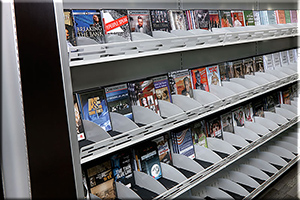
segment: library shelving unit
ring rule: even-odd
[[[242,80],[238,79],[229,84],[214,88],[214,92],[195,91],[195,100],[174,95],[172,103],[160,102],[162,117],[137,105],[133,107],[135,122],[147,125],[139,127],[126,122],[121,116],[112,114],[113,127],[122,134],[112,137],[108,137],[79,149],[75,127],[73,100],[73,92],[81,90],[165,74],[171,71],[202,66],[298,48],[298,35],[297,24],[270,26],[210,34],[189,34],[179,31],[176,36],[169,37],[154,35],[154,39],[81,46],[68,48],[65,37],[63,9],[113,8],[140,9],[185,9],[202,8],[218,10],[232,10],[297,9],[297,1],[289,0],[284,2],[264,0],[260,1],[220,0],[201,1],[191,0],[167,0],[157,1],[135,0],[128,2],[124,0],[64,0],[29,1],[17,0],[13,1],[1,1],[1,98],[1,176],[4,196],[8,198],[85,198],[82,180],[81,165],[149,139],[200,119],[237,106],[268,93],[298,82],[297,66],[286,68],[286,74],[278,69],[275,74],[265,73],[249,76]],[[155,199],[185,198],[228,197],[222,190],[248,198],[254,197],[299,160],[296,138],[299,131],[297,127],[298,121],[297,105],[283,105],[273,113],[268,113],[265,118],[257,118],[255,125],[249,123],[235,134],[224,134],[224,141],[209,138],[209,149],[196,149],[197,159],[214,163],[205,169],[193,161],[179,155],[174,155],[174,166],[194,172],[194,175],[188,178],[184,177],[173,167],[163,164],[164,177],[179,183],[168,190],[143,173],[135,172],[135,180],[140,186],[158,194]],[[117,183],[118,197],[126,198],[130,190]],[[87,137],[98,129],[85,121]],[[261,184],[257,184],[246,178],[243,173],[261,180]],[[265,177],[257,171],[258,168],[267,171],[271,176]],[[250,192],[236,184],[236,182],[254,189]],[[221,152],[229,156],[220,159],[215,152]],[[247,90],[241,91],[235,84],[243,85]],[[232,146],[239,146],[238,150]]]

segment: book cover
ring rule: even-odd
[[[169,139],[168,134],[163,135],[165,136],[161,136],[153,140],[157,145],[158,153],[160,162],[162,162],[171,165],[172,163],[171,152],[169,146],[169,142],[168,144]]]
[[[95,43],[99,43],[100,44],[105,43],[105,41],[102,22],[101,21],[101,15],[99,10],[73,10],[75,32],[77,39],[77,41],[79,37],[88,38],[95,41]]]
[[[106,160],[100,164],[89,168],[87,170],[87,180],[91,193],[96,196],[100,198],[100,199],[107,200],[115,199],[116,197],[116,192],[113,175],[112,168],[110,160]]]
[[[277,22],[276,15],[274,10],[268,10],[267,12],[269,24],[277,24]]]
[[[110,157],[112,168],[113,176],[115,181],[123,183],[124,185],[130,188],[134,183],[133,174],[133,170],[131,164],[131,159],[132,161],[130,150],[123,150],[115,154]]]
[[[230,78],[234,77],[233,76],[233,72],[231,66],[227,64],[229,63],[226,62],[222,62],[224,63],[220,63],[218,64],[219,68],[221,81],[230,81]]]
[[[231,11],[229,10],[220,10],[219,13],[219,17],[221,22],[221,26],[222,28],[225,27],[233,27],[233,23],[231,15]]]
[[[256,100],[252,102],[253,112],[253,116],[264,117],[264,104],[262,99],[260,98],[261,99],[256,99]]]
[[[243,62],[242,60],[236,60],[238,61],[234,61],[233,64],[234,78],[244,78],[244,72],[243,67],[244,69]]]
[[[68,46],[76,46],[77,44],[76,38],[74,25],[74,21],[72,13],[72,11],[67,9],[64,9],[64,19],[66,35],[66,38]]]
[[[233,126],[238,126],[243,127],[244,125],[245,120],[245,116],[244,112],[243,107],[239,107],[236,109],[232,110]]]
[[[157,99],[160,100],[164,100],[172,103],[172,99],[171,92],[169,84],[168,77],[166,74],[165,76],[161,76],[153,78],[154,86],[156,94]]]
[[[283,10],[275,10],[276,20],[277,24],[286,24],[285,11]]]
[[[133,117],[131,105],[129,97],[127,85],[125,84],[119,84],[121,85],[117,85],[108,87],[105,88],[107,103],[109,111],[110,112],[115,112],[119,113],[132,120],[133,120]]]
[[[196,19],[196,21],[195,19],[197,25],[195,26],[201,29],[206,29],[207,31],[210,27],[209,26],[210,20],[209,11],[207,10],[194,10],[194,15]]]
[[[188,69],[184,70],[182,70],[170,72],[168,73],[170,86],[171,88],[172,94],[177,94],[187,96],[191,98],[193,98],[193,92],[192,90],[190,77]]]
[[[154,142],[146,142],[148,143],[144,143],[138,147],[135,151],[137,156],[140,163],[140,171],[141,171],[151,176],[156,179],[157,179],[161,178],[162,174],[162,171],[159,158],[157,147],[157,144]]]
[[[273,53],[272,55],[273,61],[273,66],[276,67],[281,67],[280,53],[278,51],[277,53]]]
[[[74,107],[75,117],[76,129],[78,141],[84,140],[85,138],[85,136],[83,124],[80,111],[76,96],[77,95],[73,95]]]
[[[197,29],[199,28],[196,17],[194,11],[195,10],[184,10],[183,12],[184,14],[186,25],[187,30]]]
[[[288,55],[288,51],[282,51],[281,50],[280,55],[281,66],[288,65],[289,64]]]
[[[200,120],[191,124],[191,130],[193,142],[194,145],[197,145],[202,146],[207,148],[208,146],[206,136],[207,138],[207,129],[205,120]]]
[[[254,57],[255,66],[254,64],[255,68],[255,72],[264,72],[264,63],[263,56],[258,56]]]
[[[123,9],[117,9],[113,10],[101,10],[105,33],[105,38],[107,38],[111,35],[116,35],[121,37],[129,41],[131,40],[130,30],[128,21],[129,22],[127,14],[127,10]]]
[[[148,10],[128,10],[128,14],[130,29],[131,32],[138,32],[146,34],[152,36],[151,22],[150,19],[150,11]]]
[[[298,23],[297,10],[290,10],[290,15],[291,23]]]
[[[108,131],[112,130],[111,122],[106,100],[105,99],[105,94],[104,89],[98,89],[96,90],[89,91],[85,92],[82,92],[78,93],[78,100],[80,107],[83,119],[86,120],[90,121],[95,123],[108,132]]]
[[[244,12],[242,11],[231,11],[232,23],[233,21],[233,27],[238,27],[245,26]]]
[[[254,75],[254,72],[255,64],[252,58],[246,58],[248,59],[244,59],[243,62],[243,67],[244,75]]]
[[[212,66],[206,67],[207,76],[208,78],[208,82],[209,86],[212,85],[217,85],[221,86],[221,81],[219,69],[218,65],[216,65]]]
[[[264,70],[265,71],[269,69],[273,70],[274,69],[274,65],[273,61],[272,54],[267,54],[269,55],[265,55],[263,56]]]
[[[174,131],[174,135],[176,139],[176,143],[178,148],[177,150],[178,152],[176,153],[184,155],[192,159],[196,158],[195,157],[195,153],[194,149],[192,136],[190,128],[185,128],[180,130]]]
[[[253,112],[252,103],[249,103],[244,106],[243,107],[245,118],[245,120],[250,122],[254,122],[254,118],[253,117],[254,113]]]
[[[253,11],[253,14],[255,26],[262,25],[261,21],[260,12],[261,11]]]
[[[274,92],[273,92],[263,97],[264,107],[264,111],[274,112],[275,114],[275,107],[278,107],[280,103],[279,96],[281,95],[276,91]]]
[[[254,15],[252,10],[244,10],[243,13],[244,11],[245,26],[253,26],[257,25],[255,23]]]
[[[221,115],[221,121],[222,131],[234,133],[234,129],[233,124],[232,114],[231,112],[227,112],[227,113]]]
[[[221,121],[220,117],[217,117],[207,120],[208,133],[207,137],[217,138],[219,139],[223,139],[223,135],[222,130]]]
[[[290,10],[284,10],[286,23],[291,23],[291,21]]]
[[[132,105],[136,105],[145,107],[152,110],[158,114],[159,114],[159,110],[158,103],[155,91],[153,80],[145,80],[143,81],[137,81],[132,83],[128,83],[128,91],[129,91],[132,104]]]
[[[192,77],[192,81],[193,89],[200,89],[209,92],[208,80],[206,70],[206,68],[204,67],[196,69],[194,69],[190,70],[191,76]]]
[[[168,15],[168,11],[166,10],[150,10],[150,12],[152,28],[153,31],[163,31],[170,32],[171,29]]]
[[[269,25],[268,11],[266,10],[261,10],[263,11],[259,11],[261,25]]]
[[[221,28],[221,24],[219,16],[219,12],[216,10],[209,10],[209,16],[210,22],[209,27],[212,28]]]
[[[186,25],[184,14],[182,10],[168,10],[168,15],[170,20],[171,30],[187,30]]]

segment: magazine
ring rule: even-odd
[[[170,164],[172,164],[171,151],[170,153],[169,142],[168,144],[169,139],[168,134],[163,135],[165,136],[161,136],[153,140],[157,145],[158,153],[160,162],[161,162],[172,165]]]
[[[257,25],[255,23],[254,15],[252,10],[244,10],[243,13],[244,11],[245,25],[246,26],[253,26]]]
[[[262,99],[260,98],[261,99],[256,99],[256,100],[252,102],[253,112],[253,116],[264,117],[264,104]]]
[[[65,26],[66,36],[67,44],[70,46],[76,46],[77,44],[75,32],[74,23],[72,12],[71,10],[65,9],[64,10],[64,18]]]
[[[283,10],[275,10],[276,20],[277,24],[286,24],[285,11]]]
[[[245,26],[244,17],[244,12],[242,11],[231,11],[231,15],[232,19],[233,27],[238,27]]]
[[[209,25],[210,29],[213,28],[221,28],[221,24],[219,16],[219,12],[216,10],[209,10],[209,15],[210,23]]]
[[[210,28],[209,23],[210,25],[210,20],[209,11],[207,10],[194,10],[194,15],[196,20],[195,20],[197,25],[195,26],[201,29],[205,29],[208,30]]]
[[[207,148],[208,146],[206,136],[207,138],[207,129],[205,120],[201,120],[194,122],[191,126],[191,130],[192,134],[193,144],[196,145],[202,146]]]
[[[244,70],[243,68],[244,74],[245,75],[254,75],[254,72],[255,64],[252,58],[247,58],[249,59],[245,59],[243,60],[243,64]]]
[[[291,21],[290,10],[284,10],[286,23],[291,23]]]
[[[276,15],[274,10],[269,10],[267,11],[268,19],[269,24],[277,24]]]
[[[245,120],[245,116],[244,112],[243,107],[238,107],[238,108],[233,110],[232,113],[233,122],[233,126],[238,126],[243,127],[244,125]]]
[[[130,31],[133,32],[138,32],[146,34],[152,36],[151,24],[150,17],[150,11],[148,10],[128,10],[128,15],[130,27]]]
[[[255,66],[254,70],[256,71],[254,72],[264,72],[264,63],[263,56],[257,56],[255,57],[254,58]]]
[[[169,9],[168,14],[170,20],[171,30],[187,30],[186,25],[184,14],[182,10],[170,10]]]
[[[261,25],[269,25],[268,12],[267,10],[261,10],[263,11],[259,11]]]
[[[184,13],[186,25],[187,30],[197,29],[199,28],[196,17],[194,11],[195,10],[186,10],[182,13]]]
[[[198,89],[203,90],[209,92],[208,80],[206,70],[206,68],[204,67],[196,69],[189,70],[192,78],[192,83],[193,89]]]
[[[230,81],[230,80],[233,76],[232,64],[231,66],[230,63],[224,62],[222,63],[220,63],[218,64],[219,68],[221,81]]]
[[[222,131],[234,133],[234,129],[233,124],[232,114],[231,112],[227,112],[227,113],[221,115],[221,121]]]
[[[223,139],[223,136],[221,122],[220,117],[217,117],[207,120],[208,136],[209,137],[221,139]]]
[[[291,23],[298,23],[297,10],[290,10],[290,15]]]
[[[176,153],[181,154],[193,159],[195,158],[195,153],[194,149],[192,136],[191,129],[189,128],[184,128],[184,129],[172,131],[173,132],[172,136],[176,138],[175,141],[175,145],[178,147],[174,149],[178,151],[173,153]]]
[[[173,94],[179,94],[193,98],[193,92],[192,90],[190,77],[188,69],[184,70],[182,70],[170,72],[168,73],[169,81],[172,93]]]
[[[161,76],[153,78],[154,85],[156,96],[158,100],[164,100],[172,103],[172,99],[171,92],[169,84],[168,77],[166,74],[165,76]]]
[[[84,140],[85,138],[85,136],[83,124],[80,111],[76,96],[77,95],[73,95],[74,105],[75,118],[76,128],[77,135],[78,141]]]
[[[216,65],[212,66],[206,67],[206,69],[208,80],[209,88],[210,86],[211,85],[217,85],[221,86],[221,81],[219,69],[218,65]]]
[[[221,22],[221,26],[222,28],[225,27],[233,27],[233,24],[231,15],[231,11],[229,10],[220,10],[219,13],[219,18]]]
[[[260,12],[261,11],[253,11],[253,14],[255,26],[262,25],[261,21]]]
[[[276,91],[269,94],[264,97],[263,96],[264,106],[264,111],[274,112],[275,114],[275,107],[278,107],[280,103],[279,96],[280,98],[280,94]]]
[[[166,10],[150,10],[150,12],[152,28],[153,31],[163,31],[170,32],[171,29],[168,15],[168,11]]]
[[[243,107],[244,112],[245,116],[245,120],[250,122],[254,122],[254,118],[253,117],[254,113],[253,112],[252,103],[249,103],[244,106]]]
[[[238,61],[234,61],[233,64],[234,78],[244,78],[244,70],[243,61],[241,60],[236,60]]]

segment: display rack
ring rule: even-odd
[[[88,0],[84,2],[75,0],[53,1],[25,3],[20,0],[1,2],[3,24],[6,28],[2,30],[2,80],[1,101],[2,127],[1,131],[2,141],[1,171],[5,198],[49,198],[53,197],[84,198],[81,165],[114,152],[152,138],[168,131],[241,104],[267,93],[298,81],[298,72],[281,77],[280,73],[269,75],[273,72],[247,77],[243,80],[237,79],[221,87],[216,87],[203,99],[203,91],[195,91],[195,100],[174,96],[174,103],[160,102],[162,117],[141,107],[132,107],[137,122],[147,124],[141,127],[124,120],[123,116],[112,115],[112,122],[116,130],[123,133],[114,137],[107,135],[104,139],[94,135],[96,127],[88,122],[84,122],[88,134],[96,143],[79,149],[76,135],[72,93],[81,90],[165,74],[170,71],[208,65],[290,49],[298,47],[298,34],[296,25],[270,27],[262,29],[213,34],[177,36],[173,38],[157,38],[147,41],[134,41],[125,43],[75,47],[68,50],[65,39],[63,8],[100,8],[155,9],[159,8],[174,9],[204,8],[211,9],[297,9],[297,2],[292,0],[283,3],[251,0],[246,2],[212,0],[208,1],[180,0],[149,1],[143,0],[127,2],[123,0],[105,1]],[[239,166],[240,171],[252,168],[243,161],[248,155],[259,157],[255,154],[257,149],[264,148],[266,144],[278,138],[299,121],[298,117],[289,106],[283,105],[275,111],[285,118],[274,118],[273,114],[267,114],[266,119],[257,119],[256,127],[251,124],[245,125],[259,137],[243,137],[243,129],[236,135],[225,134],[226,137],[235,139],[225,144],[242,148],[235,152],[229,145],[226,154],[231,154],[223,159],[209,149],[210,160],[215,164],[205,169],[193,162],[195,174],[188,179],[170,166],[163,166],[163,170],[177,172],[176,177],[164,172],[165,177],[179,184],[167,190],[161,187],[153,180],[141,173],[135,172],[136,183],[147,188],[145,180],[154,181],[152,190],[159,194],[155,199],[175,198],[187,195],[199,196],[196,191],[224,196],[225,194],[213,187],[216,183],[221,187],[234,185],[221,174],[227,170]],[[266,181],[249,194],[239,190],[250,198],[255,196],[290,167],[300,159],[298,155],[269,178],[254,170],[252,172]],[[282,140],[274,141],[277,145],[297,154],[297,146],[290,145],[290,139],[286,137]],[[117,184],[118,193],[130,198],[137,197],[121,185]],[[240,175],[235,171],[226,176],[231,180],[240,181]],[[115,51],[117,45],[122,45],[131,51]],[[189,168],[181,162],[174,163],[179,168]],[[35,30],[38,25],[41,32],[32,33],[27,30]],[[201,189],[204,183],[210,183],[211,187]],[[279,149],[268,146],[268,150],[273,152]],[[187,158],[175,155],[177,161]],[[209,159],[199,153],[199,159]],[[270,120],[266,123],[269,118],[276,121],[276,127]],[[245,139],[253,141],[246,146]],[[249,179],[247,184],[255,186]],[[145,113],[152,117],[143,118]],[[40,110],[46,104],[48,109]],[[49,128],[49,121],[55,124]],[[221,141],[213,141],[217,143],[215,149]],[[206,151],[198,148],[197,152]],[[258,126],[265,127],[257,130]],[[46,23],[42,22],[42,15]],[[168,43],[175,44],[171,47]],[[229,93],[223,93],[226,89]],[[107,49],[112,49],[110,53]]]

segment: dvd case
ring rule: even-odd
[[[163,31],[170,32],[171,29],[170,24],[169,18],[168,15],[168,11],[166,10],[150,10],[150,12],[152,28],[153,31]]]
[[[192,79],[192,83],[193,89],[198,89],[203,90],[209,92],[208,78],[207,77],[206,68],[204,67],[200,68],[190,70],[190,72]]]
[[[151,22],[150,19],[150,11],[148,10],[128,10],[128,15],[130,27],[130,31],[133,32],[138,32],[146,34],[152,36]]]

